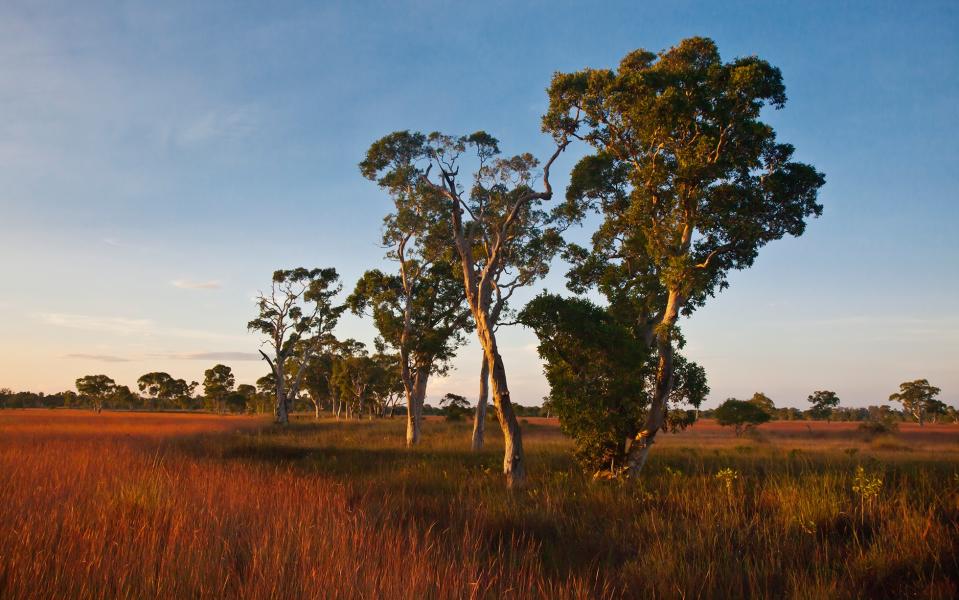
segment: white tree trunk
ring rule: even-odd
[[[491,366],[490,380],[494,405],[504,438],[504,453],[503,470],[508,488],[512,489],[524,486],[526,479],[525,454],[523,449],[521,429],[513,411],[504,365],[498,350],[495,335],[487,325],[484,315],[476,319],[477,330],[487,360]]]
[[[482,358],[479,393],[476,407],[474,415],[474,423],[472,437],[472,450],[477,451],[482,449],[484,445],[484,439],[486,418],[489,392],[489,364],[484,354]]]
[[[407,424],[406,443],[408,447],[418,444],[420,440],[423,415],[423,408],[429,375],[429,368],[418,368],[413,375],[412,389],[408,397]]]

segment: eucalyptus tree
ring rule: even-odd
[[[370,312],[383,342],[396,350],[407,408],[406,444],[411,446],[420,442],[424,400],[430,375],[446,373],[458,347],[463,345],[470,321],[463,288],[453,267],[453,253],[448,234],[449,205],[421,181],[415,162],[422,153],[425,140],[421,135],[398,131],[372,144],[359,167],[363,176],[378,183],[391,197],[395,209],[384,218],[382,244],[387,250],[386,258],[396,264],[397,273],[368,270],[359,281],[347,302],[355,314]]]
[[[331,409],[333,402],[333,394],[330,383],[332,375],[333,356],[330,350],[315,354],[307,366],[301,385],[314,409],[314,418],[319,421],[322,409],[326,401],[330,401]]]
[[[374,388],[374,398],[380,417],[393,417],[395,407],[401,398],[405,396],[405,387],[401,375],[401,360],[398,352],[389,352],[383,343],[379,340],[378,350],[372,357],[380,374],[379,380]]]
[[[103,404],[106,399],[114,393],[117,387],[115,381],[107,375],[88,375],[77,379],[75,383],[77,391],[81,398],[89,402],[94,412],[98,414],[102,411]]]
[[[761,406],[751,401],[729,398],[715,409],[714,414],[719,426],[733,426],[736,437],[740,437],[744,433],[753,429],[759,425],[771,420],[772,415]]]
[[[306,368],[312,357],[331,341],[333,329],[344,309],[332,302],[341,289],[338,275],[334,268],[316,269],[295,268],[290,270],[276,270],[273,275],[271,289],[268,294],[260,293],[257,299],[259,315],[248,323],[248,329],[264,334],[268,339],[263,343],[271,348],[272,357],[261,349],[260,354],[269,365],[274,375],[275,397],[275,421],[281,424],[288,423],[292,402],[299,390]],[[293,356],[298,364],[295,372],[287,373],[287,362]]]
[[[924,425],[925,417],[929,414],[941,414],[946,412],[946,405],[936,398],[942,389],[931,385],[927,379],[919,379],[900,384],[900,391],[889,396],[889,400],[901,403],[905,412],[911,415],[916,419],[920,426]]]
[[[402,383],[407,405],[406,444],[411,447],[420,441],[424,402],[429,377],[433,374],[445,374],[457,349],[464,341],[469,322],[469,310],[465,307],[463,289],[450,265],[448,253],[436,248],[435,234],[426,218],[408,214],[416,209],[396,198],[397,211],[386,218],[384,243],[394,243],[387,255],[398,264],[398,274],[388,274],[378,270],[366,271],[346,303],[359,316],[369,311],[383,343],[395,349],[399,356],[399,379]]]
[[[379,363],[370,356],[363,343],[351,339],[341,343],[339,355],[333,364],[331,384],[337,389],[337,394],[344,406],[347,419],[354,417],[361,418],[370,405],[376,394],[376,388],[380,383],[383,376]]]
[[[137,380],[137,386],[141,393],[145,393],[150,400],[150,408],[155,409],[161,406],[178,406],[184,409],[191,408],[193,393],[198,384],[194,382],[187,383],[184,379],[176,379],[166,372],[151,372],[143,375]]]
[[[152,408],[156,408],[160,402],[172,400],[173,396],[173,377],[169,374],[165,372],[151,372],[145,374],[138,378],[137,382],[137,386],[140,392],[146,394],[150,401]]]
[[[257,389],[254,385],[248,384],[239,384],[236,388],[236,393],[244,397],[244,407],[247,412],[258,412],[258,406]]]
[[[512,406],[505,367],[497,344],[493,311],[495,290],[506,282],[522,257],[553,252],[560,246],[560,235],[541,203],[552,198],[549,169],[568,143],[562,140],[540,171],[540,162],[530,153],[502,158],[497,140],[483,131],[466,136],[452,136],[435,133],[426,135],[404,131],[394,133],[373,144],[364,164],[364,174],[396,197],[411,189],[443,208],[433,213],[445,230],[445,240],[454,247],[466,299],[490,374],[493,399],[498,419],[504,434],[504,472],[508,486],[523,485],[526,475],[521,430]],[[535,189],[539,176],[542,190]],[[470,174],[459,177],[463,168]],[[517,248],[529,249],[524,255]]]
[[[822,214],[817,198],[825,177],[811,166],[793,160],[794,147],[777,141],[773,128],[759,118],[764,107],[782,108],[787,100],[780,70],[755,56],[723,62],[712,40],[693,37],[659,54],[639,49],[625,56],[617,69],[591,69],[554,75],[549,90],[550,105],[542,125],[560,141],[576,137],[595,151],[581,159],[573,169],[565,205],[576,215],[596,210],[604,217],[592,239],[591,249],[571,245],[566,255],[573,261],[569,285],[575,292],[595,288],[606,296],[612,310],[630,316],[657,355],[656,385],[644,426],[631,443],[627,465],[632,475],[641,471],[656,435],[665,423],[674,368],[673,357],[680,316],[687,316],[728,285],[728,272],[751,267],[763,245],[787,235],[802,235],[807,218]]]
[[[808,396],[807,401],[812,405],[809,412],[814,419],[830,419],[834,410],[839,407],[840,399],[835,392],[828,390],[819,390]]]
[[[516,290],[530,285],[547,274],[550,264],[563,244],[558,232],[568,224],[560,219],[549,218],[550,227],[536,226],[546,222],[545,213],[540,212],[533,220],[541,220],[521,235],[506,238],[503,247],[503,268],[494,271],[492,279],[493,294],[488,322],[491,329],[495,334],[503,324],[502,319],[507,316],[516,317],[509,303]],[[477,404],[475,408],[471,442],[472,451],[483,449],[488,402],[490,365],[484,355],[481,361]]]
[[[230,367],[222,364],[218,364],[204,372],[204,380],[203,382],[204,394],[211,409],[216,412],[222,412],[226,398],[232,393],[235,383],[235,377]]]

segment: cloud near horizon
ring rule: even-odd
[[[67,358],[91,360],[100,362],[115,363],[130,362],[130,359],[118,356],[97,354],[75,353],[64,355]]]
[[[182,289],[220,289],[222,284],[220,280],[195,281],[179,279],[171,282],[174,287]]]
[[[256,361],[261,360],[260,356],[255,353],[227,351],[221,352],[212,352],[178,353],[156,354],[150,356],[155,357],[179,360],[213,360],[236,361]]]
[[[159,327],[152,319],[140,319],[121,317],[104,317],[78,314],[56,313],[38,313],[33,315],[48,325],[66,328],[107,333],[124,336],[137,335],[147,337],[171,337],[191,339],[224,340],[244,340],[246,336],[224,334],[210,331],[180,328]]]
[[[258,361],[262,359],[255,353],[232,351],[212,351],[210,352],[155,353],[133,357],[127,357],[105,354],[83,353],[71,353],[64,355],[64,358],[88,360],[111,363],[120,363],[153,360],[157,359],[180,360],[236,361]]]

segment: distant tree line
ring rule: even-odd
[[[814,391],[807,399],[811,406],[807,410],[791,407],[777,408],[772,399],[762,392],[757,392],[748,400],[729,398],[715,408],[700,411],[699,416],[703,418],[714,418],[722,425],[735,427],[737,436],[770,420],[798,421],[803,420],[826,421],[850,421],[886,424],[914,421],[922,425],[929,421],[959,423],[959,411],[936,398],[941,390],[929,384],[928,380],[921,379],[902,383],[899,391],[888,396],[890,401],[900,403],[903,408],[897,409],[887,404],[862,407],[842,407],[837,393],[827,390]]]

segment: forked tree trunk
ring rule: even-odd
[[[484,354],[482,358],[479,393],[477,404],[474,416],[474,423],[472,437],[472,450],[477,451],[482,449],[484,445],[484,439],[486,418],[489,392],[489,364]]]
[[[498,351],[495,335],[488,326],[485,314],[476,315],[477,332],[486,358],[491,366],[490,380],[494,405],[504,438],[504,458],[503,469],[506,480],[507,487],[511,489],[525,486],[526,479],[525,456],[522,443],[521,429],[514,413],[508,388],[504,364]]]

